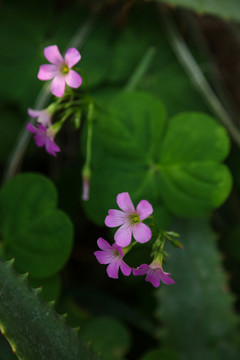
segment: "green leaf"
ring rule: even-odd
[[[5,335],[19,359],[30,360],[58,360],[62,359],[67,360],[98,360],[101,358],[94,353],[90,347],[79,337],[78,331],[67,326],[64,317],[60,316],[56,313],[51,305],[43,301],[36,291],[31,289],[28,284],[25,277],[17,274],[13,268],[13,261],[7,262],[0,261],[0,320],[0,329]]]
[[[104,360],[114,360],[121,359],[126,353],[129,349],[130,345],[130,335],[127,329],[119,321],[114,318],[106,317],[99,317],[91,320],[81,332],[82,338],[87,342],[92,342],[92,346],[94,351],[98,352],[102,352]]]
[[[140,360],[154,360],[158,359],[165,360],[179,360],[180,358],[172,351],[168,349],[162,348],[158,349],[155,349],[148,352],[142,357],[141,358]]]
[[[98,223],[102,223],[108,209],[116,207],[115,199],[117,194],[125,191],[129,192],[134,202],[145,198],[156,206],[162,203],[174,213],[184,216],[196,216],[206,214],[224,202],[231,188],[231,177],[227,168],[220,164],[229,151],[229,141],[226,131],[209,116],[199,113],[185,113],[175,117],[167,124],[165,118],[165,111],[162,103],[150,94],[138,92],[121,93],[112,100],[107,111],[99,114],[94,129],[91,190],[90,199],[85,206],[89,216]]]
[[[226,166],[218,164],[227,156],[229,149],[229,139],[225,129],[217,124],[214,119],[207,115],[195,113],[184,113],[175,117],[171,120],[163,141],[160,158],[160,166],[162,195],[168,207],[176,214],[186,216],[192,216],[201,215],[221,205],[227,197],[231,189],[232,182],[230,174]]]
[[[184,247],[184,251],[174,248],[169,249],[170,257],[168,262],[164,269],[168,272],[172,272],[172,277],[175,281],[175,285],[169,286],[161,285],[158,291],[159,309],[159,315],[164,324],[164,328],[160,329],[161,335],[161,341],[164,346],[171,347],[171,349],[182,355],[183,359],[199,360],[202,359],[211,360],[215,359],[222,360],[226,359],[236,360],[239,354],[235,342],[237,331],[238,318],[233,314],[233,299],[228,290],[226,282],[226,278],[221,267],[220,255],[216,247],[215,240],[216,237],[205,219],[192,221],[177,220],[175,224],[174,229],[180,234]]]
[[[4,252],[7,257],[16,257],[16,268],[21,272],[27,271],[31,273],[32,278],[40,278],[49,277],[57,273],[64,265],[68,259],[72,248],[72,240],[73,232],[72,225],[68,217],[61,211],[56,209],[57,201],[57,196],[56,191],[52,183],[46,178],[41,175],[35,174],[21,174],[8,182],[0,191],[0,230],[3,241]]]
[[[186,7],[194,10],[201,14],[204,13],[215,15],[229,20],[235,20],[240,21],[240,4],[238,0],[210,0],[212,1],[206,0],[158,0],[159,2],[166,3],[171,5],[180,6]]]

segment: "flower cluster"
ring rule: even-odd
[[[45,48],[44,51],[44,55],[50,64],[41,65],[37,76],[39,80],[52,80],[50,88],[53,95],[59,98],[64,96],[66,84],[72,88],[77,88],[81,86],[82,82],[82,77],[75,71],[71,68],[78,63],[81,58],[81,56],[77,49],[73,48],[69,48],[63,58],[60,53],[57,45],[53,45]],[[28,114],[33,118],[37,118],[37,125],[33,127],[32,123],[28,123],[26,127],[29,132],[34,134],[34,138],[35,142],[38,147],[44,147],[49,154],[56,156],[56,153],[60,151],[59,146],[54,141],[55,136],[60,129],[62,124],[55,126],[51,124],[52,115],[57,109],[57,104],[51,104],[47,109],[39,110],[28,109]]]
[[[100,264],[108,264],[107,271],[108,276],[115,279],[118,278],[119,267],[125,276],[129,276],[132,272],[134,276],[146,275],[146,281],[150,282],[154,287],[158,287],[162,281],[165,284],[174,284],[174,280],[169,276],[172,274],[164,272],[162,268],[164,239],[157,238],[153,246],[153,253],[154,259],[149,265],[145,264],[140,265],[137,269],[132,269],[124,262],[123,258],[132,248],[135,243],[146,243],[152,238],[152,230],[142,221],[149,217],[153,212],[152,204],[145,200],[140,201],[136,208],[136,210],[128,193],[124,192],[117,195],[117,203],[120,209],[121,210],[110,209],[104,223],[109,227],[119,227],[114,236],[115,243],[111,245],[105,240],[101,238],[98,239],[97,243],[100,250],[93,252]],[[135,239],[131,244],[132,238]]]

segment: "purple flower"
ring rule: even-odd
[[[138,276],[143,275],[147,275],[145,280],[149,282],[155,287],[157,288],[160,284],[161,280],[164,284],[175,284],[174,280],[173,279],[169,277],[170,273],[165,273],[159,263],[153,261],[150,265],[144,264],[140,265],[137,269],[132,269],[133,273],[133,275]]]
[[[141,221],[145,219],[152,214],[153,210],[152,205],[148,201],[144,200],[140,201],[135,211],[134,206],[128,193],[124,192],[117,195],[117,203],[119,207],[122,211],[112,209],[108,211],[108,214],[105,220],[105,224],[109,227],[113,227],[120,226],[120,227],[116,232],[114,236],[115,241],[118,246],[125,247],[129,245],[131,241],[132,234],[136,241],[140,243],[144,243],[150,240],[152,233],[149,227]]]
[[[33,118],[37,118],[37,122],[42,125],[42,126],[47,127],[51,125],[51,114],[46,110],[34,110],[29,108],[28,111],[29,116],[31,116]]]
[[[44,126],[40,124],[37,124],[35,128],[31,123],[28,123],[26,127],[28,131],[34,134],[34,139],[38,147],[42,147],[45,146],[47,152],[52,155],[56,157],[56,152],[60,152],[60,149],[53,139],[54,139],[54,135],[51,131],[50,128],[48,129]]]
[[[64,59],[60,53],[57,45],[53,45],[45,48],[44,51],[44,55],[51,64],[47,64],[41,65],[38,74],[38,79],[43,80],[49,80],[53,79],[51,83],[51,90],[52,94],[58,97],[62,97],[64,93],[65,89],[65,83],[70,87],[74,88],[78,88],[82,82],[82,78],[78,73],[71,69],[81,58],[80,54],[76,48],[69,48],[66,53]]]
[[[124,276],[129,276],[131,272],[131,269],[123,260],[124,255],[121,247],[114,243],[112,246],[105,240],[103,238],[99,238],[97,241],[98,247],[103,251],[95,251],[94,254],[99,262],[99,263],[104,264],[109,264],[107,268],[107,273],[109,277],[114,278],[118,278],[118,276],[119,266]]]

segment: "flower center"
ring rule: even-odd
[[[69,68],[66,64],[64,65],[63,65],[62,69],[61,69],[63,74],[65,75],[69,73]]]
[[[134,225],[140,222],[139,215],[136,213],[134,213],[130,215],[129,219],[131,224]]]

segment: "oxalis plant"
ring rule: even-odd
[[[212,211],[220,206],[228,197],[232,183],[230,171],[222,162],[229,153],[230,143],[226,130],[211,116],[202,112],[180,112],[167,118],[164,102],[168,108],[168,99],[160,100],[154,90],[162,75],[158,73],[158,49],[146,40],[136,56],[129,51],[125,55],[120,35],[120,44],[115,44],[110,74],[101,82],[91,85],[91,74],[84,68],[84,56],[89,56],[86,51],[81,55],[77,47],[68,47],[63,57],[57,44],[49,44],[42,50],[47,63],[40,66],[36,77],[45,83],[50,96],[45,108],[28,108],[28,114],[31,118],[25,126],[23,138],[31,135],[38,149],[31,150],[37,154],[45,152],[53,165],[65,154],[64,134],[67,128],[81,138],[80,161],[75,165],[82,177],[77,182],[81,190],[81,201],[85,216],[97,226],[98,235],[88,234],[89,240],[93,245],[93,251],[87,254],[98,273],[95,277],[104,284],[111,282],[140,287],[142,291],[154,291],[156,302],[161,304],[158,317],[166,323],[167,332],[158,336],[164,348],[158,347],[141,356],[141,360],[164,359],[199,359],[190,346],[199,346],[186,340],[195,327],[188,326],[186,316],[189,308],[186,299],[194,288],[193,298],[196,303],[201,296],[211,319],[211,326],[206,322],[206,330],[197,324],[197,329],[201,332],[200,358],[236,359],[237,349],[235,340],[236,320],[231,312],[232,298],[220,291],[225,281],[224,275],[215,272],[221,263],[212,242],[214,236],[206,219]],[[0,234],[1,238],[0,285],[0,330],[9,343],[16,358],[24,360],[53,360],[124,359],[129,348],[129,336],[124,327],[110,318],[93,320],[92,327],[84,324],[86,314],[70,303],[70,316],[76,315],[77,320],[68,323],[65,313],[61,314],[61,307],[55,308],[55,301],[60,291],[60,271],[67,268],[67,263],[73,251],[73,224],[68,215],[58,208],[58,193],[51,179],[40,173],[25,171],[15,176],[8,176],[0,191]],[[124,308],[123,313],[132,320],[134,325],[152,334],[159,332],[153,324]],[[210,289],[198,290],[195,279],[191,277],[195,272],[200,284],[205,281],[212,285],[211,290],[220,300],[220,307],[208,303]],[[132,26],[122,36],[128,46],[136,29]],[[225,330],[217,331],[217,323],[224,324]],[[206,272],[211,272],[213,280],[204,278]],[[198,223],[182,218],[201,218]],[[102,271],[102,265],[106,265],[107,276]],[[178,300],[184,312],[180,312],[177,306]],[[117,341],[111,339],[112,333],[116,334]],[[117,302],[112,308],[122,307]],[[19,168],[21,159],[16,156],[17,161]],[[166,46],[166,39],[162,40],[162,46]],[[74,327],[79,319],[81,326]],[[104,336],[111,340],[106,342]]]

